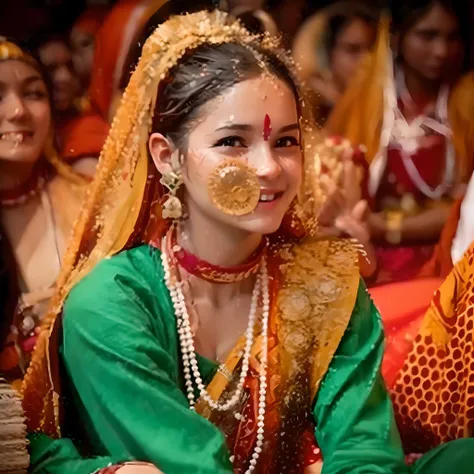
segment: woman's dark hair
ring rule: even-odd
[[[202,107],[209,101],[215,98],[236,84],[259,75],[262,71],[262,62],[269,73],[286,83],[293,91],[297,99],[298,94],[295,82],[290,72],[283,62],[274,55],[256,46],[250,48],[240,44],[232,43],[226,43],[219,45],[203,45],[188,54],[170,73],[168,79],[158,92],[157,104],[154,116],[153,130],[168,136],[177,147],[181,146],[185,137],[189,131],[189,124],[198,117]]]
[[[20,293],[18,286],[16,267],[12,249],[1,227],[0,228],[0,352],[3,347],[7,336],[13,323],[16,307]]]
[[[378,19],[378,12],[374,12],[374,8],[371,8],[364,4],[353,2],[338,2],[327,9],[328,17],[328,21],[324,41],[327,53],[331,53],[335,46],[338,38],[342,31],[355,20],[360,20],[364,22],[374,29],[374,33],[376,31]]]
[[[470,50],[472,37],[470,31],[470,20],[471,16],[467,7],[467,3],[463,0],[393,0],[391,8],[392,20],[392,28],[393,32],[398,34],[401,38],[428,13],[437,4],[450,13],[457,19],[459,26],[460,36],[465,48],[465,68],[470,58]]]
[[[45,31],[41,31],[34,35],[25,42],[24,47],[30,51],[33,51],[37,54],[42,47],[50,43],[60,43],[64,45],[69,49],[69,44],[68,37],[64,34],[56,32]]]

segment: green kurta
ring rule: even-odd
[[[110,463],[137,460],[152,462],[166,474],[230,474],[232,469],[223,434],[210,422],[188,408],[188,402],[183,389],[179,345],[173,308],[164,280],[158,250],[143,245],[103,261],[71,291],[64,310],[62,356],[81,423],[85,428],[87,441],[95,448],[96,459],[82,459],[68,439],[52,440],[41,435],[31,436],[32,473],[87,474]],[[351,320],[314,401],[313,412],[316,428],[316,437],[324,458],[324,474],[349,473],[407,473],[389,399],[379,371],[383,354],[383,334],[381,320],[364,287],[360,285]],[[212,377],[217,364],[200,357],[201,371],[208,379]]]

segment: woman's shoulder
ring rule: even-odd
[[[292,266],[300,266],[307,271],[308,275],[316,273],[320,274],[322,269],[331,270],[335,273],[349,274],[358,273],[358,252],[357,247],[351,239],[344,239],[315,236],[308,236],[297,240],[284,240],[278,241],[273,245],[274,254]]]
[[[459,90],[462,89],[468,89],[472,91],[474,88],[474,71],[471,71],[461,76],[457,81],[454,87],[453,86],[453,91]]]
[[[308,325],[312,326],[316,325],[320,327],[339,324],[342,329],[346,326],[357,300],[360,278],[358,265],[357,250],[351,240],[308,237],[296,242],[286,244],[280,243],[273,262],[270,258],[270,267],[276,274],[279,284],[278,306],[281,312],[281,318],[291,320],[305,320]]]
[[[155,290],[162,279],[162,270],[159,251],[147,245],[143,245],[123,251],[116,255],[102,260],[85,276],[73,287],[66,301],[65,307],[66,311],[79,304],[83,308],[89,305],[97,306],[115,299],[116,301],[118,292],[127,291],[144,295],[153,293],[152,283],[153,281]]]
[[[160,334],[170,325],[174,314],[169,294],[163,279],[160,253],[157,249],[144,245],[120,253],[115,256],[103,260],[87,275],[72,288],[64,304],[62,321],[65,340],[71,341],[85,337],[100,340],[105,332],[110,335],[110,345],[121,335],[130,335],[137,331],[143,335],[151,333]]]

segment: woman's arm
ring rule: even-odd
[[[232,468],[223,435],[213,424],[188,408],[188,401],[180,387],[180,368],[176,338],[171,336],[176,330],[172,307],[157,270],[148,270],[146,261],[138,268],[113,270],[114,263],[104,262],[73,289],[65,305],[63,347],[65,366],[81,403],[91,437],[111,456],[113,463],[135,460],[150,462],[165,473],[231,474]],[[122,255],[111,260],[122,260]],[[128,262],[125,255],[122,261]]]
[[[30,434],[28,438],[30,445],[30,474],[90,474],[111,464],[111,458],[107,457],[99,457],[88,459],[83,459],[70,439],[53,439],[41,434]]]
[[[34,434],[28,436],[32,452],[30,473],[35,474],[136,474],[164,474],[151,464],[141,463],[131,463],[116,465],[112,465],[110,458],[106,457],[99,457],[87,459],[80,456],[72,442],[67,439],[52,439],[42,434]]]
[[[352,318],[318,393],[313,412],[316,424],[316,437],[323,456],[323,474],[405,474],[408,470],[404,463],[404,457],[397,429],[394,421],[392,405],[381,376],[380,369],[384,350],[382,324],[378,313],[366,292],[365,285],[361,282]]]
[[[439,208],[426,210],[414,216],[408,216],[402,219],[399,226],[400,238],[400,243],[407,242],[426,242],[438,240],[449,215],[451,206],[440,206]],[[385,241],[389,230],[386,219],[384,217],[383,213],[372,213],[369,217],[369,222],[372,235],[375,241]]]

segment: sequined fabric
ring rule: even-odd
[[[474,306],[474,247],[472,245],[462,260],[458,263],[435,295],[411,350],[392,390],[392,395],[398,424],[406,452],[426,452],[437,445],[454,439],[474,436],[474,364],[473,360]]]
[[[232,42],[238,43],[252,50],[256,48],[262,49],[279,58],[289,68],[298,84],[293,62],[279,46],[279,41],[268,36],[252,35],[240,24],[221,12],[202,12],[174,17],[158,27],[145,43],[141,58],[131,78],[101,154],[98,167],[84,206],[73,231],[69,248],[63,260],[63,266],[49,312],[45,317],[30,368],[25,377],[23,388],[24,405],[30,430],[41,430],[55,437],[60,436],[59,371],[55,350],[61,323],[57,317],[70,290],[102,260],[141,243],[160,240],[169,224],[162,217],[163,192],[156,169],[149,160],[147,144],[152,124],[159,86],[186,53],[204,44],[216,45]],[[303,222],[308,233],[314,230],[317,201],[314,197],[315,175],[314,156],[310,154],[312,145],[320,139],[301,91],[301,119],[302,143],[305,153],[305,173],[299,196],[296,224]],[[262,72],[266,70],[265,62],[261,60]]]
[[[269,327],[269,359],[266,422],[266,431],[274,434],[266,441],[258,472],[281,472],[299,474],[308,466],[321,460],[321,454],[315,438],[311,410],[321,380],[326,373],[347,326],[354,307],[359,281],[356,250],[348,241],[307,239],[297,243],[277,243],[270,246],[268,259],[271,278],[272,308]],[[245,473],[257,434],[257,425],[261,340],[257,338],[250,361],[251,370],[245,385],[248,395],[228,414],[213,410],[201,399],[197,406],[197,412],[209,419],[225,433],[228,446],[234,457],[234,473]],[[214,399],[231,395],[240,374],[241,366],[239,362],[245,340],[241,340],[229,356],[226,366],[231,377],[224,382],[220,370],[206,389]]]

